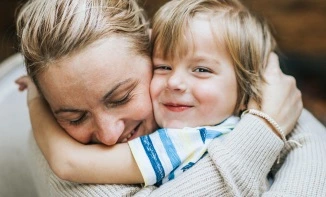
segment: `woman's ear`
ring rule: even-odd
[[[150,28],[148,29],[149,39],[151,39],[152,29]]]

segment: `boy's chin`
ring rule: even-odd
[[[187,127],[195,127],[197,126],[192,124],[194,123],[187,122],[184,120],[167,120],[169,121],[164,121],[160,126],[163,128],[168,128],[181,129]]]

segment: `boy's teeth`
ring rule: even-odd
[[[122,140],[122,144],[123,143],[127,142],[127,138],[125,138]]]
[[[129,134],[127,137],[128,140],[132,135],[133,134]]]

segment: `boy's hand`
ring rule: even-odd
[[[23,76],[19,78],[14,82],[17,84],[18,84],[19,91],[23,91],[27,89],[27,100],[28,106],[34,99],[38,98],[41,98],[41,96],[37,89],[37,88],[30,77],[26,76]]]
[[[279,125],[283,130],[285,135],[289,134],[293,129],[301,113],[303,106],[300,90],[297,88],[295,79],[291,76],[285,75],[281,70],[279,66],[279,62],[278,57],[275,53],[271,53],[268,62],[264,75],[266,82],[262,87],[262,106],[260,110],[256,104],[251,98],[248,105],[248,109],[258,109],[272,117]]]

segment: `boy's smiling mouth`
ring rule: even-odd
[[[163,106],[170,111],[175,112],[182,112],[187,110],[193,107],[194,106],[182,104],[168,103],[164,103]]]

